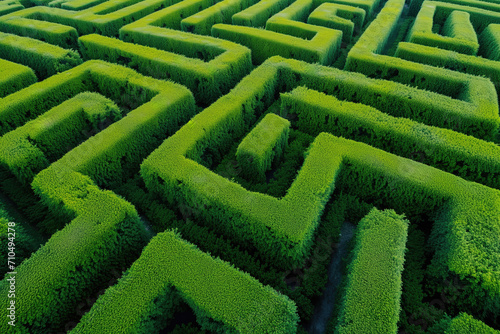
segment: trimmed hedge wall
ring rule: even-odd
[[[436,7],[431,5],[424,4],[416,18],[413,26],[408,36],[408,42],[459,52],[470,55],[476,55],[479,48],[478,39],[475,31],[470,21],[470,15],[466,12],[456,10],[451,12],[445,22],[440,22],[443,26],[443,35],[433,33],[432,29],[435,22],[434,16],[435,16]]]
[[[467,313],[461,313],[452,319],[448,315],[436,325],[429,329],[429,334],[500,334],[500,331],[494,329],[488,326],[482,322],[475,319]]]
[[[393,152],[404,157],[416,159],[423,163],[436,167],[470,180],[500,189],[500,148],[497,144],[487,142],[453,131],[424,125],[408,119],[393,117],[374,108],[363,104],[339,100],[332,96],[302,87],[298,87],[289,93],[281,93],[281,116],[294,119],[293,126],[311,135],[316,136],[321,132],[327,132],[366,143],[389,152]]]
[[[271,169],[272,165],[276,166],[283,154],[288,142],[290,122],[274,114],[267,114],[247,136],[243,140],[237,148],[236,158],[242,168],[243,173],[249,178],[254,181],[266,179],[265,172]]]
[[[349,265],[347,283],[343,297],[335,333],[360,333],[395,334],[399,331],[397,324],[399,319],[402,282],[401,278],[406,248],[406,242],[409,222],[392,210],[382,211],[373,208],[369,214],[362,219],[358,225],[356,232],[356,243],[353,253],[353,260]]]
[[[380,54],[394,30],[404,7],[404,0],[389,0],[378,16],[369,26],[349,53],[345,67],[346,70],[360,72],[371,77],[387,79],[445,95],[440,99],[444,102],[445,96],[452,98],[451,103],[456,103],[455,112],[464,112],[458,119],[450,114],[444,119],[439,120],[429,115],[419,118],[413,117],[413,119],[431,125],[453,129],[478,138],[488,140],[495,140],[499,134],[500,118],[498,112],[498,98],[495,88],[489,79],[479,77],[416,63]],[[475,120],[467,119],[466,113],[470,115],[474,114]],[[459,108],[458,103],[465,103]]]
[[[276,55],[303,60],[309,62],[327,65],[331,64],[334,60],[341,46],[342,32],[340,31],[285,19],[277,19],[272,21],[268,20],[266,26],[266,30],[250,27],[221,24],[217,24],[212,27],[212,36],[230,40],[236,43],[244,45],[248,47],[252,50],[252,59],[255,64],[260,64],[270,57]]]
[[[71,216],[72,221],[64,228],[52,236],[46,244],[16,268],[16,304],[20,306],[16,310],[16,328],[19,333],[39,334],[60,330],[59,326],[73,316],[76,304],[106,279],[111,269],[129,265],[146,242],[146,233],[133,206],[109,191],[103,191],[97,188],[87,176],[74,172],[69,172],[63,177],[49,168],[39,174],[35,180],[35,187],[41,181],[56,187],[57,197],[50,200],[54,201],[54,208],[65,211]],[[9,303],[7,296],[10,283],[4,279],[0,284],[0,303],[5,306]],[[0,331],[7,333],[10,327],[5,320],[0,325]],[[45,201],[49,199],[43,191],[39,193]]]
[[[150,333],[161,329],[160,323],[173,314],[172,310],[177,300],[177,294],[192,307],[202,327],[220,332],[257,333],[291,333],[296,331],[298,319],[295,303],[269,287],[263,285],[251,276],[236,269],[230,264],[201,251],[194,245],[182,240],[175,232],[163,232],[152,239],[141,255],[115,287],[111,288],[102,296],[91,310],[71,333],[93,333],[107,331],[120,332]]]
[[[252,69],[250,50],[244,47],[227,41],[217,40],[211,37],[202,37],[178,31],[150,26],[142,26],[135,24],[126,26],[120,30],[121,36],[126,42],[93,34],[79,37],[80,49],[85,59],[102,59],[108,61],[121,63],[135,69],[140,73],[160,79],[169,79],[187,86],[193,93],[197,101],[203,105],[208,105],[227,92]],[[207,53],[205,61],[195,56],[199,53]],[[155,31],[156,39],[148,38],[148,33]],[[149,46],[136,45],[129,42],[144,44]]]
[[[6,96],[19,90],[36,82],[37,78],[34,73],[32,69],[28,67],[2,59],[0,59],[0,99]]]
[[[181,29],[184,31],[204,35],[210,35],[213,24],[223,23],[227,24],[231,23],[232,17],[235,14],[253,5],[259,1],[257,0],[223,0],[218,2],[217,2],[212,6],[196,13],[186,18],[181,21]]]
[[[480,53],[485,57],[492,60],[496,61],[500,61],[500,24],[490,24],[482,33],[479,37],[480,43]]]
[[[354,30],[361,31],[365,17],[366,12],[363,9],[351,6],[334,3],[323,3],[309,15],[307,22],[309,24],[317,25],[339,30],[343,32],[343,42],[350,43]]]
[[[57,73],[65,71],[82,63],[80,56],[75,50],[67,50],[55,45],[48,44],[28,37],[20,37],[15,35],[2,33],[0,31],[0,57],[4,59],[21,63],[33,69],[41,80]]]
[[[265,27],[266,21],[273,15],[291,5],[292,0],[263,0],[258,2],[254,5],[237,13],[232,16],[232,25],[238,25],[254,27],[258,28]]]
[[[85,138],[85,131],[97,129],[98,123],[108,118],[115,120],[121,118],[121,111],[112,101],[94,93],[85,92],[79,94],[24,125],[0,137],[0,149],[3,153],[0,157],[0,166],[10,171],[23,185],[30,184],[36,174],[49,166],[51,161],[54,161],[63,156],[69,148],[76,145]]]

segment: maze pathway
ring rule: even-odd
[[[491,0],[0,0],[0,303],[3,309],[0,333],[46,334],[73,333],[284,333],[420,333],[500,333],[500,1]],[[351,242],[343,246],[347,257],[337,259],[341,227],[346,223],[356,228]]]

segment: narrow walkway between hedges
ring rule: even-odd
[[[349,243],[353,237],[356,227],[355,225],[345,221],[341,228],[341,232],[339,240],[338,248],[332,257],[328,270],[328,281],[325,288],[325,291],[319,302],[315,308],[310,327],[308,331],[311,334],[324,334],[331,314],[334,308],[338,285],[339,285],[342,279],[342,258],[347,257]]]

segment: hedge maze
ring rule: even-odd
[[[96,333],[325,333],[346,334],[500,333],[500,1],[489,0],[0,0],[0,299],[3,311],[0,332],[25,334]]]

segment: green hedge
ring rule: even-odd
[[[0,99],[6,96],[19,90],[36,82],[37,78],[34,73],[32,69],[22,65],[2,59],[0,59]]]
[[[341,101],[333,96],[329,96],[303,87],[298,87],[291,92],[281,94],[281,115],[294,119],[293,126],[311,135],[315,136],[322,132],[326,132],[363,142],[389,152],[393,152],[404,157],[416,159],[423,163],[439,168],[467,179],[500,189],[500,158],[500,148],[497,144],[487,142],[453,131],[424,125],[408,119],[392,117],[372,107],[363,104]]]
[[[217,24],[212,27],[212,36],[220,38],[227,39],[246,46],[252,50],[252,59],[255,64],[260,64],[270,57],[276,55],[303,60],[308,62],[328,65],[332,63],[339,51],[341,45],[342,33],[339,31],[295,21],[287,19],[280,18],[272,21],[268,20],[266,26],[266,30],[250,27],[221,24]]]
[[[45,200],[54,202],[54,207],[67,212],[72,220],[66,227],[52,236],[47,243],[16,269],[16,328],[18,333],[39,334],[60,330],[68,320],[74,316],[75,308],[79,301],[85,297],[108,279],[111,270],[127,266],[138,256],[141,249],[146,244],[146,233],[133,206],[109,191],[103,191],[96,187],[88,177],[75,172],[69,172],[63,177],[49,168],[39,174],[34,182],[35,188],[40,186],[39,195]],[[7,292],[11,283],[4,279],[0,284],[0,303],[5,306],[9,303]],[[6,333],[11,329],[5,320],[0,325],[0,331]],[[51,186],[54,192],[50,194],[44,191]]]
[[[25,8],[22,4],[15,0],[3,0],[1,1],[0,2],[0,16],[23,9]]]
[[[334,3],[324,3],[314,10],[309,16],[307,22],[309,24],[317,25],[339,30],[343,31],[343,40],[345,43],[349,43],[353,35],[355,28],[360,32],[365,18],[366,13],[363,9],[351,6]]]
[[[3,279],[6,273],[14,271],[9,268],[8,259],[10,250],[8,248],[14,248],[15,257],[12,261],[14,266],[17,267],[35,251],[40,246],[36,239],[26,230],[23,223],[12,218],[4,208],[3,204],[0,200],[0,256],[4,265],[0,267],[0,279]],[[14,244],[8,244],[12,242]]]
[[[366,14],[367,19],[371,19],[376,13],[377,15],[377,10],[383,1],[379,0],[335,0],[334,3],[339,4],[356,7],[364,10]],[[329,3],[329,0],[314,0],[314,8],[324,3]]]
[[[408,41],[412,43],[420,44],[458,52],[471,55],[476,55],[479,48],[478,39],[475,31],[470,21],[470,15],[466,12],[456,10],[451,12],[446,21],[440,22],[443,26],[443,35],[433,33],[432,29],[435,22],[435,16],[436,6],[428,6],[424,4],[416,18],[413,26],[408,36]]]
[[[242,141],[237,149],[236,158],[242,169],[242,171],[250,180],[265,180],[266,177],[265,172],[271,169],[272,165],[276,166],[283,154],[288,144],[290,122],[274,114],[267,114],[258,124]]]
[[[253,243],[267,259],[282,259],[278,262],[285,267],[299,260],[308,253],[311,232],[322,209],[322,201],[327,198],[330,188],[319,191],[311,189],[320,185],[310,182],[303,188],[305,192],[315,192],[320,196],[312,199],[317,202],[306,210],[301,207],[294,209],[299,214],[304,214],[304,225],[290,234],[288,227],[287,216],[281,216],[280,203],[292,203],[246,191],[241,187],[206,169],[214,167],[238,139],[244,136],[262,113],[270,106],[279,92],[302,85],[337,96],[341,99],[358,101],[375,107],[384,112],[390,112],[397,105],[397,111],[417,109],[426,99],[429,110],[442,111],[451,106],[434,94],[392,82],[370,79],[358,74],[287,59],[273,57],[245,78],[228,94],[193,118],[173,136],[167,139],[141,166],[141,173],[148,189],[164,198],[169,204],[201,207],[200,211],[208,225],[214,228],[220,233],[226,233],[239,242]],[[320,170],[325,174],[337,163],[333,157],[328,166]],[[264,228],[267,224],[272,229],[282,226],[271,236]],[[324,187],[334,177],[325,175]],[[288,195],[299,189],[292,186]],[[295,199],[303,203],[307,202],[294,195]],[[251,210],[250,205],[260,209]],[[386,94],[388,99],[379,99]],[[250,225],[254,230],[248,231]],[[422,207],[428,207],[426,202]]]
[[[438,282],[436,286],[438,293],[447,288],[438,284],[445,279],[453,281],[454,277],[460,277],[465,289],[457,297],[454,304],[481,319],[495,319],[500,313],[500,289],[499,262],[493,254],[497,254],[500,243],[500,225],[498,218],[500,211],[500,191],[476,183],[466,182],[454,175],[440,171],[431,167],[394,156],[363,144],[336,137],[334,145],[337,152],[343,156],[342,171],[335,182],[337,188],[368,201],[373,201],[374,205],[392,207],[398,212],[405,212],[408,216],[415,217],[424,214],[434,218],[430,244],[435,252],[428,270],[429,277]]]
[[[453,114],[436,118],[437,114],[427,114],[422,107],[417,108],[425,113],[413,118],[426,124],[452,129],[479,138],[489,140],[495,140],[499,130],[498,103],[494,86],[488,79],[412,62],[380,54],[386,42],[391,35],[405,5],[403,0],[389,0],[378,16],[369,26],[349,53],[345,68],[346,70],[360,72],[371,77],[390,80],[417,87],[423,90],[429,90],[445,96],[438,97],[444,104],[456,104]],[[469,118],[473,113],[475,120]]]
[[[115,287],[111,288],[102,296],[91,310],[71,333],[93,333],[105,331],[122,332],[147,333],[161,329],[158,324],[151,324],[156,318],[160,321],[172,314],[172,306],[175,302],[177,293],[192,307],[202,328],[227,332],[250,333],[291,333],[296,331],[298,319],[295,304],[286,297],[267,286],[263,285],[251,276],[236,269],[230,264],[200,251],[196,246],[183,240],[173,232],[163,232],[152,239],[141,255]]]
[[[194,98],[187,88],[177,84],[158,80],[140,75],[134,71],[121,66],[93,60],[82,65],[81,70],[90,72],[91,82],[99,93],[120,104],[133,103],[129,106],[132,110],[125,117],[89,139],[68,153],[63,158],[52,165],[55,169],[66,167],[72,168],[86,175],[90,175],[97,185],[108,187],[115,183],[122,184],[122,178],[129,177],[131,166],[140,163],[145,156],[165,138],[174,132],[195,113]]]
[[[451,51],[405,42],[399,42],[395,56],[409,61],[440,67],[473,75],[486,77],[490,79],[498,90],[500,87],[500,62],[480,57],[461,54]]]
[[[211,37],[201,37],[186,33],[172,30],[154,27],[139,27],[135,25],[124,27],[121,31],[122,36],[127,40],[142,44],[153,44],[156,48],[134,44],[94,34],[80,37],[79,41],[82,54],[85,59],[100,59],[129,66],[141,73],[155,78],[172,80],[188,87],[193,93],[197,101],[203,105],[208,105],[227,92],[245,75],[250,71],[252,66],[250,50],[246,48],[227,41],[217,40]],[[210,53],[210,49],[221,54],[212,59],[206,60],[193,58],[197,52]],[[147,33],[144,29],[157,31],[156,40],[146,40]],[[161,39],[164,45],[158,45]]]
[[[172,29],[181,30],[181,22],[183,19],[195,14],[215,4],[215,0],[184,0],[157,11],[140,19],[135,21],[124,27],[142,27],[150,25],[152,26]]]
[[[299,0],[292,3],[284,9],[279,12],[271,17],[266,24],[266,29],[269,29],[267,24],[272,22],[276,20],[279,21],[285,19],[294,21],[305,22],[309,14],[314,7],[313,0]]]
[[[407,235],[409,222],[392,210],[380,211],[374,209],[359,222],[356,232],[356,243],[353,253],[353,260],[349,265],[347,283],[343,297],[335,333],[368,333],[386,334],[399,332],[397,324],[399,319],[402,282],[401,278],[406,248]]]
[[[1,100],[0,107],[0,136],[21,126],[31,119],[35,118],[50,109],[81,92],[93,90],[89,81],[90,75],[87,71],[88,65],[83,64],[68,71],[50,77],[42,81],[7,96]]]
[[[59,7],[63,9],[75,11],[81,11],[99,4],[105,2],[105,0],[68,0],[70,1],[64,0],[54,0],[49,3],[50,8],[51,7]]]
[[[4,16],[0,18],[0,30],[8,32],[7,29],[12,29],[23,36],[23,30],[33,25],[32,34],[42,34],[46,42],[49,38],[53,38],[55,44],[66,43],[76,43],[78,35],[83,35],[97,33],[106,36],[117,36],[120,28],[129,23],[136,21],[141,18],[180,1],[178,0],[165,0],[161,1],[155,0],[128,0],[125,2],[119,2],[107,1],[87,9],[81,10],[76,16],[73,10],[65,10],[44,5],[40,5],[15,12]],[[65,36],[65,37],[58,40],[57,36]],[[32,24],[36,21],[36,25]]]
[[[500,331],[494,329],[488,326],[482,322],[473,318],[473,317],[466,313],[461,313],[453,319],[447,316],[437,324],[429,329],[429,334],[500,334]]]
[[[64,49],[58,46],[39,41],[35,39],[26,37],[21,37],[11,34],[0,33],[0,57],[4,59],[21,63],[33,69],[41,80],[57,73],[65,71],[82,63],[80,56],[76,51]]]
[[[36,20],[40,17],[36,14],[32,14],[33,8],[19,11],[0,17],[0,30],[6,33],[29,37],[35,39],[43,41],[49,44],[55,45],[65,49],[76,48],[78,33],[76,29],[63,24],[44,21],[45,20]]]
[[[259,1],[257,0],[224,0],[217,2],[212,6],[186,18],[181,21],[181,29],[187,32],[204,35],[210,35],[211,31],[213,25],[219,23],[231,23],[231,19],[233,15],[253,5]]]
[[[0,137],[0,150],[4,153],[0,157],[0,165],[8,170],[23,184],[29,184],[37,173],[49,166],[51,161],[55,161],[66,153],[69,147],[73,147],[85,139],[85,131],[90,132],[98,127],[99,122],[110,119],[115,121],[121,117],[121,111],[114,103],[98,94],[86,92],[79,94],[24,125]]]
[[[481,34],[479,37],[480,43],[480,53],[485,57],[492,60],[496,61],[500,61],[500,24],[490,24]]]
[[[500,3],[472,0],[449,0],[445,2],[426,0],[425,7],[436,7],[434,19],[437,22],[445,22],[446,20],[453,11],[460,11],[469,13],[470,18],[470,22],[473,26],[475,31],[482,32],[490,23],[500,23]]]
[[[242,187],[209,171],[201,165],[183,157],[200,161],[209,153],[215,157],[228,146],[232,138],[242,137],[264,107],[274,100],[277,68],[271,64],[267,66],[262,66],[244,79],[230,94],[223,97],[192,119],[174,135],[166,140],[159,148],[142,163],[141,172],[147,187],[162,196],[171,203],[181,203],[189,205],[194,201],[207,207],[202,213],[210,225],[236,239],[255,243],[260,249],[264,257],[271,259],[280,259],[280,265],[285,266],[304,258],[310,247],[312,236],[322,210],[332,189],[335,174],[332,168],[339,162],[335,159],[321,159],[320,147],[313,150],[287,195],[282,201],[269,196],[257,193],[249,193]],[[249,210],[249,204],[258,209]],[[172,158],[165,160],[165,155]]]
[[[90,138],[67,154],[51,166],[64,176],[68,168],[78,168],[78,171],[91,176],[97,185],[109,188],[114,184],[120,184],[134,173],[142,160],[165,138],[174,132],[195,113],[194,98],[187,88],[173,83],[142,76],[132,70],[116,65],[94,60],[85,63],[73,69],[52,77],[9,96],[3,99],[0,111],[0,117],[5,116],[11,123],[3,123],[12,127],[17,116],[20,125],[27,121],[26,117],[36,117],[82,91],[94,90],[114,101],[122,108],[132,109],[126,117]],[[43,227],[47,232],[51,233],[60,228],[62,219],[49,221],[49,225]],[[33,156],[28,159],[45,158],[40,150],[36,149]],[[96,121],[96,114],[88,116],[92,123]]]
[[[292,1],[290,0],[263,0],[250,7],[237,13],[232,16],[232,24],[235,25],[249,26],[258,28],[265,27],[266,21],[273,15],[291,5]]]

